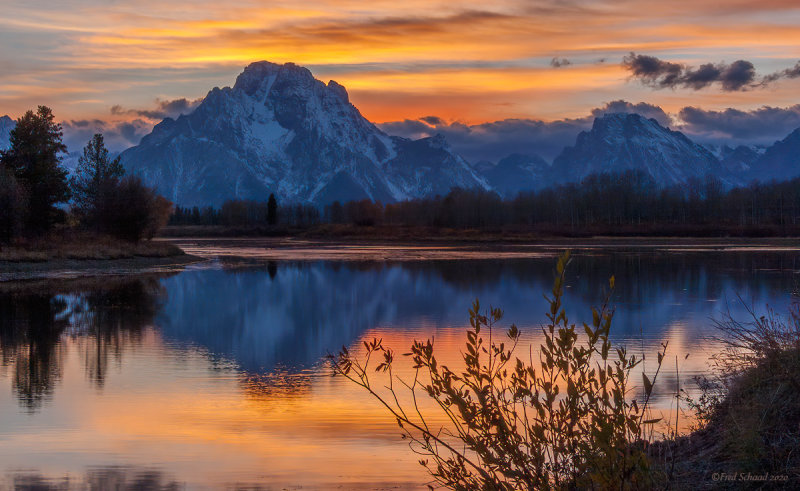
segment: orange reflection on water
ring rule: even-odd
[[[0,375],[0,471],[11,473],[28,468],[52,479],[65,477],[79,489],[94,469],[160,469],[166,479],[197,489],[256,485],[353,488],[422,487],[428,479],[388,413],[365,392],[341,377],[334,378],[324,364],[302,370],[278,369],[249,374],[232,361],[219,358],[203,349],[176,345],[164,339],[157,322],[147,315],[126,327],[117,325],[110,331],[95,330],[89,318],[81,329],[82,316],[74,313],[72,330],[56,339],[33,339],[8,357]],[[678,357],[681,384],[687,386],[692,375],[708,371],[710,355],[718,348],[710,341],[689,340],[687,333],[698,327],[682,321],[672,323],[656,338],[624,337],[630,351],[647,357],[644,368],[651,374],[659,344],[669,340],[667,361],[656,388],[653,410],[669,415],[674,411],[676,379],[672,363]],[[379,337],[399,354],[406,352],[415,339],[434,339],[438,361],[456,370],[461,366],[466,325],[446,325],[423,317],[410,326],[379,325],[368,329],[349,345],[356,351],[363,341]],[[524,359],[529,352],[534,361],[543,336],[536,325],[526,325],[517,352]],[[48,402],[21,412],[13,395],[26,396],[46,385]],[[47,364],[32,366],[27,355],[35,344],[36,349],[54,348]],[[445,422],[430,400],[423,399],[420,406],[433,426]],[[395,374],[410,382],[414,372],[407,358],[398,356]],[[141,306],[151,304],[143,300],[137,304],[136,312],[157,312]],[[31,374],[53,376],[36,378],[39,384],[19,384],[32,379]],[[635,373],[631,396],[636,396],[640,379]],[[401,404],[410,405],[409,394],[401,392]],[[681,429],[692,421],[681,414]],[[495,336],[502,337],[504,329],[496,329]]]

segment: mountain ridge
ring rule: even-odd
[[[264,199],[271,193],[281,196],[284,201],[323,204],[334,199],[345,199],[340,187],[350,188],[349,195],[388,202],[447,193],[451,187],[489,188],[488,184],[439,137],[411,140],[387,135],[362,116],[350,102],[345,88],[332,80],[326,84],[314,78],[309,70],[290,63],[282,65],[266,62],[250,64],[238,77],[233,87],[214,88],[192,113],[160,122],[140,143],[121,154],[123,165],[133,173],[141,175],[145,181],[156,184],[159,191],[173,201],[182,205],[199,204],[218,205],[229,198]]]
[[[591,130],[582,132],[577,136],[575,145],[565,148],[555,159],[551,168],[553,182],[579,181],[590,174],[638,169],[645,171],[660,185],[686,184],[692,177],[703,177],[709,174],[719,178],[728,186],[740,184],[740,179],[723,167],[719,160],[707,149],[694,142],[682,133],[662,126],[655,120],[633,113],[609,113],[595,119]]]

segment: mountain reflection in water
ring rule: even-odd
[[[439,261],[392,263],[376,262],[354,263],[320,262],[270,263],[265,270],[242,269],[187,272],[164,280],[168,298],[156,321],[169,339],[205,347],[211,354],[225,356],[247,371],[268,371],[277,366],[300,370],[315,366],[323,356],[357,340],[364,332],[377,327],[416,331],[423,325],[435,328],[466,326],[468,308],[477,297],[484,306],[495,305],[504,309],[506,321],[535,330],[543,322],[546,303],[542,297],[552,287],[553,259],[507,260]],[[780,311],[788,302],[788,294],[793,288],[796,255],[787,253],[763,254],[730,253],[716,256],[706,254],[660,255],[604,255],[577,257],[569,267],[566,305],[572,319],[585,319],[590,307],[602,301],[610,276],[616,275],[616,289],[612,298],[618,310],[612,332],[617,339],[660,340],[675,324],[686,325],[683,333],[691,344],[709,337],[710,318],[729,308],[736,315],[747,314],[739,298],[760,308],[767,302]]]
[[[0,284],[0,474],[0,489],[78,489],[118,482],[117,489],[152,489],[246,487],[261,485],[370,488],[399,483],[414,487],[424,483],[425,477],[381,409],[345,381],[331,377],[323,358],[344,346],[357,347],[364,338],[379,337],[402,353],[414,338],[434,337],[443,361],[456,365],[472,300],[504,308],[506,323],[515,322],[524,332],[524,342],[537,347],[554,266],[553,257],[529,259],[380,262],[225,262],[172,275]],[[736,318],[747,314],[738,297],[762,310],[766,304],[783,313],[795,284],[797,254],[791,251],[644,253],[596,252],[576,256],[568,270],[566,305],[572,321],[585,320],[590,307],[601,301],[610,276],[616,276],[614,338],[648,355],[667,339],[673,356],[680,357],[682,382],[709,370],[709,357],[717,350],[711,320],[729,308]],[[658,404],[669,410],[675,376],[663,373]]]

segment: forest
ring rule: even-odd
[[[768,183],[752,182],[749,186],[729,188],[716,177],[690,179],[685,186],[662,187],[643,171],[630,170],[620,173],[606,173],[591,175],[579,182],[519,194],[513,199],[503,199],[493,191],[453,189],[445,196],[385,204],[368,200],[332,203],[320,208],[309,204],[280,205],[273,203],[273,214],[270,219],[268,202],[231,200],[219,207],[175,208],[169,222],[172,226],[193,225],[259,229],[266,232],[287,232],[291,229],[333,229],[325,225],[340,225],[355,228],[473,229],[484,231],[527,231],[550,235],[582,235],[593,234],[632,235],[683,235],[692,236],[741,235],[758,236],[797,235],[800,231],[800,179]]]

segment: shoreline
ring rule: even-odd
[[[565,249],[592,254],[596,250],[612,250],[649,253],[695,253],[747,251],[800,252],[800,240],[792,238],[648,237],[615,237],[602,236],[575,238],[540,238],[536,240],[491,240],[439,237],[397,239],[374,237],[335,237],[313,238],[302,236],[268,237],[236,237],[162,237],[154,240],[155,245],[167,245],[180,250],[181,254],[161,256],[135,255],[113,258],[76,258],[54,257],[46,260],[28,261],[0,260],[0,282],[72,278],[111,275],[133,275],[154,272],[177,272],[189,265],[207,262],[219,258],[229,262],[245,264],[266,261],[415,261],[469,259],[520,259],[543,256],[556,256]]]
[[[279,238],[271,237],[209,237],[203,238],[193,237],[177,238],[165,239],[188,253],[203,257],[216,257],[230,261],[254,262],[263,261],[313,261],[320,260],[343,261],[402,261],[476,259],[520,259],[545,256],[556,256],[566,249],[591,254],[595,251],[610,250],[649,253],[699,253],[749,251],[800,252],[800,242],[794,239],[736,239],[732,240],[671,238],[621,238],[598,237],[590,239],[553,239],[523,242],[448,241],[374,240],[309,239],[304,237]]]
[[[159,257],[138,256],[112,259],[53,259],[45,261],[31,262],[22,262],[0,261],[0,283],[44,279],[68,279],[84,277],[112,275],[133,275],[151,273],[163,273],[174,272],[190,265],[208,261],[210,259],[190,254]]]
[[[665,226],[654,228],[631,226],[593,226],[576,229],[555,226],[478,228],[410,227],[399,225],[358,226],[346,224],[322,224],[305,228],[277,226],[169,225],[163,228],[157,238],[162,239],[187,238],[238,238],[332,240],[368,240],[429,242],[433,241],[496,242],[522,242],[560,240],[590,240],[596,237],[654,239],[668,238],[685,239],[747,240],[758,239],[800,239],[800,226],[765,227],[701,226]]]

